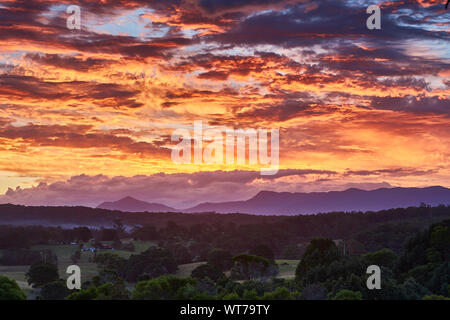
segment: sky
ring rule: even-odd
[[[262,190],[298,192],[341,190],[356,188],[450,186],[450,63],[449,10],[444,10],[445,0],[370,1],[362,0],[179,0],[115,1],[105,0],[73,1],[0,1],[0,202],[30,205],[95,205],[129,196],[182,209],[199,203],[247,199]],[[279,171],[273,175],[260,175],[260,164],[179,164],[172,160],[171,153],[177,142],[172,141],[173,132],[180,128],[192,130],[194,121],[202,121],[207,128],[262,129],[279,129]],[[368,5],[377,4],[381,12],[381,29],[369,30],[366,25]],[[81,30],[68,29],[66,8],[78,4],[81,12]]]

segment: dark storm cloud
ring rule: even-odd
[[[9,97],[15,96],[19,98],[27,97],[37,99],[45,99],[50,100],[67,99],[90,100],[101,105],[101,100],[108,99],[115,99],[115,107],[124,107],[135,108],[143,105],[133,99],[140,91],[132,90],[124,86],[112,83],[99,83],[80,81],[69,81],[65,82],[47,81],[34,77],[28,76],[4,74],[0,76],[0,96]]]
[[[92,130],[92,126],[84,125],[73,125],[69,126],[55,125],[43,125],[29,124],[24,126],[5,126],[0,129],[0,138],[9,139],[19,139],[26,143],[30,143],[36,146],[44,146],[78,148],[108,148],[119,151],[144,155],[150,155],[161,158],[169,158],[170,154],[170,150],[153,143],[138,141],[126,136],[119,136],[107,131]]]
[[[268,44],[277,45],[285,47],[309,46],[317,43],[332,45],[334,40],[341,40],[345,37],[348,42],[359,39],[379,44],[391,41],[410,39],[449,39],[448,33],[435,31],[433,32],[407,25],[400,25],[392,11],[391,7],[384,8],[381,18],[382,30],[368,30],[366,26],[366,20],[368,16],[365,11],[368,6],[349,6],[344,1],[325,0],[315,2],[317,7],[307,11],[309,3],[289,6],[287,10],[281,11],[270,11],[249,17],[240,24],[226,33],[213,36],[210,39],[223,43],[231,43],[243,45]],[[425,10],[418,6],[417,10]]]
[[[27,53],[25,57],[41,64],[46,65],[53,66],[59,68],[79,71],[82,72],[86,72],[93,69],[103,68],[113,62],[109,60],[103,59],[89,58],[83,59],[79,57],[69,56],[64,56],[56,54],[43,54]]]
[[[378,109],[385,109],[398,111],[421,112],[426,112],[446,114],[450,116],[450,99],[436,96],[433,97],[417,96],[408,95],[403,97],[371,97],[371,106]]]

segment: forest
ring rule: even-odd
[[[0,299],[99,300],[153,299],[248,300],[266,299],[341,300],[401,300],[450,299],[450,207],[441,205],[436,207],[423,206],[372,212],[338,212],[305,216],[285,217],[265,217],[259,220],[259,216],[206,214],[198,215],[171,215],[165,224],[145,224],[128,228],[119,217],[115,217],[110,228],[96,228],[89,226],[79,226],[69,229],[58,227],[0,225]],[[80,265],[83,283],[80,290],[67,290],[65,268],[70,264]],[[369,290],[366,285],[368,275],[366,271],[371,264],[381,268],[381,290]],[[196,224],[188,221],[187,217],[195,217]]]

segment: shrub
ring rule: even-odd
[[[0,300],[25,300],[26,296],[24,292],[22,291],[18,285],[15,280],[9,279],[8,277],[0,275]]]
[[[337,293],[333,299],[334,300],[362,300],[362,293],[358,291],[352,291],[347,289],[343,289]]]

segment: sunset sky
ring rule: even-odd
[[[95,205],[130,195],[142,200],[183,208],[203,202],[247,199],[261,190],[300,192],[342,190],[352,187],[371,189],[394,186],[415,187],[438,185],[450,187],[450,10],[445,10],[445,0],[366,1],[362,0],[182,0],[112,1],[108,0],[70,1],[0,1],[0,198],[0,202],[33,205]],[[212,127],[280,129],[280,171],[274,176],[260,176],[260,166],[175,164],[171,159],[171,133],[178,128],[191,128],[197,119]],[[381,30],[368,30],[366,7],[376,3],[381,9]],[[68,30],[66,8],[78,4],[81,9],[81,30]]]

